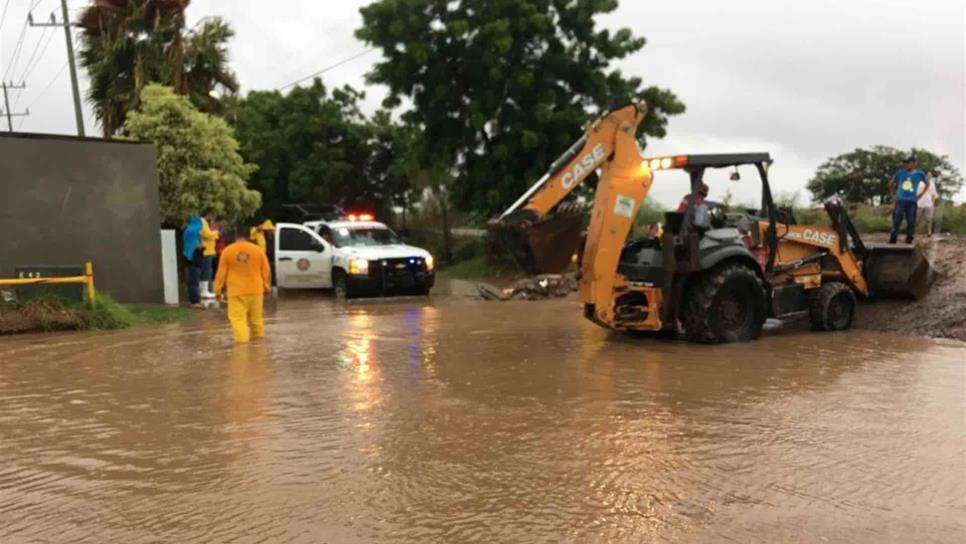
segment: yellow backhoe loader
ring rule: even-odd
[[[844,330],[852,325],[857,296],[922,297],[933,276],[931,266],[911,245],[874,246],[864,244],[840,201],[826,202],[831,227],[798,225],[790,210],[776,209],[767,175],[773,159],[766,153],[682,155],[644,159],[636,140],[637,129],[646,114],[646,106],[631,104],[607,112],[591,124],[580,139],[522,197],[490,224],[496,236],[517,245],[515,256],[535,272],[557,272],[568,265],[575,248],[578,253],[579,290],[585,317],[604,327],[632,331],[681,331],[692,341],[707,343],[747,341],[760,337],[766,318],[808,313],[815,330]],[[710,220],[698,222],[695,213],[708,211],[699,194],[708,168],[736,168],[742,165],[754,165],[762,181],[762,209],[741,213],[710,212]],[[637,212],[652,186],[655,170],[683,169],[690,175],[691,191],[685,211],[666,213],[666,232],[659,238],[628,240]],[[587,229],[581,240],[585,215],[578,206],[560,204],[595,171],[600,174]]]

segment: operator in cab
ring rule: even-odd
[[[914,155],[910,155],[905,162],[904,168],[896,173],[892,178],[896,188],[896,197],[892,229],[890,235],[889,244],[896,244],[903,219],[906,223],[906,235],[905,242],[909,244],[913,243],[917,221],[918,201],[928,189],[930,183],[925,173],[917,168],[917,159]]]
[[[709,193],[709,188],[707,184],[702,183],[699,189],[697,197],[694,203],[694,213],[692,223],[695,227],[702,229],[711,229],[711,219],[710,208],[706,200]],[[688,206],[692,200],[692,193],[688,192],[683,198],[677,210],[677,212],[682,214],[686,212]]]

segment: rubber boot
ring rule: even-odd
[[[201,294],[201,299],[214,299],[215,295],[210,291],[210,282],[203,281],[200,288]]]

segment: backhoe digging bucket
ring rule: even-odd
[[[561,273],[570,265],[584,228],[584,208],[579,206],[562,207],[556,212],[536,222],[492,222],[490,228],[494,251],[509,257],[528,274],[554,274]]]
[[[868,257],[866,264],[866,276],[873,298],[921,299],[926,296],[935,278],[935,271],[917,246],[906,244],[867,244]]]

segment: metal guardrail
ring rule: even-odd
[[[81,284],[85,285],[89,304],[93,308],[96,304],[96,291],[94,281],[93,266],[91,262],[86,262],[84,268],[85,273],[81,276],[57,277],[33,278],[0,279],[0,286],[18,286],[33,285],[56,284]]]

